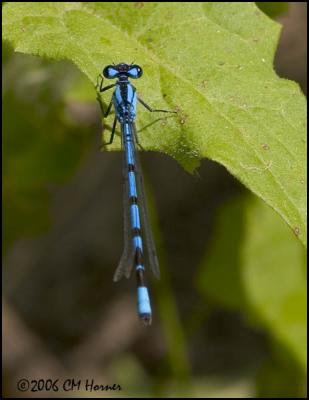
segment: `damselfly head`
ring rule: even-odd
[[[131,78],[136,79],[141,77],[143,73],[142,68],[136,64],[132,64],[120,63],[121,64],[111,65],[107,65],[103,70],[103,76],[108,79],[125,78]]]

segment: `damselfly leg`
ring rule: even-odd
[[[148,111],[152,112],[156,112],[173,113],[177,113],[177,112],[172,110],[158,109],[154,109],[151,107],[146,103],[139,97],[137,97],[138,100]]]
[[[107,118],[110,113],[113,104],[113,100],[111,99],[106,111],[104,111],[104,105],[101,93],[106,91],[114,87],[117,84],[106,85],[108,86],[103,87],[104,77],[100,73],[97,78],[97,83],[95,87],[95,88],[97,92],[97,100],[99,103],[100,109],[103,116],[103,118]],[[104,145],[109,145],[113,143],[114,136],[116,128],[117,122],[117,120],[116,116],[115,116],[112,128],[111,136],[109,141],[104,143]],[[103,126],[103,134],[104,132],[104,124]]]

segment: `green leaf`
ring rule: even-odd
[[[304,249],[287,227],[273,211],[257,198],[251,197],[238,200],[224,208],[219,217],[213,241],[202,263],[197,281],[200,291],[209,298],[218,303],[228,308],[241,311],[252,323],[265,329],[277,343],[288,351],[304,372],[306,367],[306,262]]]
[[[6,78],[3,96],[3,163],[3,212],[4,216],[3,245],[6,250],[13,241],[22,238],[28,238],[45,230],[49,227],[50,221],[49,208],[52,189],[55,184],[62,184],[72,175],[89,146],[89,135],[85,135],[85,130],[69,122],[64,115],[65,106],[60,100],[57,86],[68,82],[68,74],[73,75],[70,66],[59,64],[55,66],[44,65],[41,60],[16,54],[12,56],[9,50],[5,49],[4,57],[6,61],[4,72]]]
[[[221,163],[239,180],[280,214],[293,230],[302,243],[306,244],[306,149],[306,105],[304,97],[296,84],[278,77],[273,69],[273,60],[281,27],[262,13],[253,3],[216,2],[194,3],[154,3],[46,2],[13,2],[3,6],[3,37],[12,43],[16,51],[57,59],[69,59],[95,83],[97,75],[105,65],[113,62],[134,61],[142,65],[145,73],[142,79],[136,83],[141,97],[155,107],[178,109],[178,116],[159,117],[140,109],[138,125],[140,129],[141,142],[144,148],[164,152],[170,155],[190,171],[198,166],[200,159],[206,157]],[[119,139],[114,148],[119,149]]]

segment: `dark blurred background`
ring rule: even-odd
[[[86,101],[81,94],[87,84],[75,67],[67,63],[54,63],[15,53],[5,46],[4,51],[4,138],[4,237],[3,300],[3,388],[5,396],[19,397],[15,382],[22,377],[45,378],[94,378],[96,382],[108,384],[119,383],[124,390],[119,395],[134,396],[158,396],[183,395],[207,397],[302,396],[304,392],[302,372],[294,361],[290,361],[294,375],[288,371],[289,387],[285,384],[285,372],[273,357],[267,330],[253,324],[240,312],[223,307],[200,293],[196,282],[201,262],[214,234],[218,212],[235,198],[247,195],[247,190],[220,165],[204,159],[196,174],[189,175],[172,159],[162,154],[149,152],[141,155],[163,276],[159,283],[149,277],[154,305],[154,319],[151,328],[142,327],[136,317],[134,278],[113,284],[112,277],[122,251],[122,211],[121,154],[117,152],[100,152],[101,133],[99,108],[93,101]],[[284,25],[275,62],[275,68],[279,76],[297,81],[306,95],[307,8],[304,2],[290,4],[275,19]],[[274,364],[274,388],[267,380],[261,371],[269,364]],[[78,396],[93,397],[93,393],[78,392]],[[25,392],[24,396],[35,397],[43,394]],[[106,392],[105,397],[115,396],[118,392]],[[48,137],[41,138],[45,128],[49,132]],[[52,396],[74,396],[68,392]]]

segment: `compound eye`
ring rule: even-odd
[[[118,72],[115,68],[115,67],[111,65],[107,65],[103,70],[103,76],[108,79],[113,79],[117,77]]]
[[[141,77],[143,73],[143,71],[141,67],[137,65],[132,65],[129,70],[128,73],[128,74],[131,78],[136,79]]]

